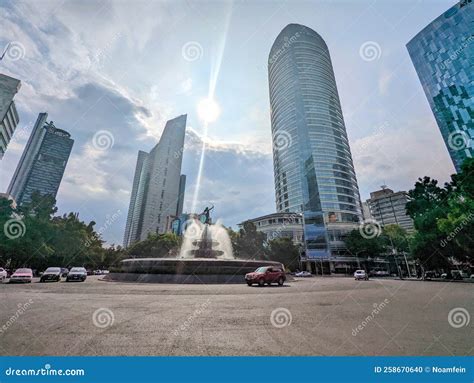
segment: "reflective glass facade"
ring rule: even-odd
[[[413,38],[407,45],[408,50],[450,155],[457,171],[466,157],[473,157],[474,153],[474,4],[469,0],[464,0],[456,4],[432,22]]]
[[[344,252],[343,236],[361,220],[361,212],[359,192],[329,52],[326,43],[313,29],[297,24],[289,24],[277,37],[270,52],[268,63],[276,202],[277,212],[304,212],[305,224],[305,238],[308,257],[326,257]]]
[[[20,80],[1,74],[0,75],[0,160],[2,159],[9,143],[19,122],[19,118],[13,98],[20,88],[21,84]]]
[[[47,122],[47,113],[40,113],[34,127],[12,179],[7,192],[13,197],[18,205],[30,202],[32,194],[36,191],[43,195],[50,195],[56,197],[74,142],[69,133],[54,126],[52,122]]]
[[[146,239],[149,233],[164,233],[167,229],[167,218],[181,214],[185,189],[185,176],[181,174],[181,168],[187,116],[182,115],[167,122],[160,140],[150,152],[139,151],[134,178],[124,237],[124,247],[130,246],[134,242]]]

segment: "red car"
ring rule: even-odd
[[[275,267],[260,267],[253,272],[245,274],[245,279],[249,287],[256,282],[259,286],[263,286],[266,282],[269,286],[272,283],[278,283],[278,285],[282,286],[286,280],[286,276],[284,271],[281,268],[273,266]]]
[[[10,278],[9,282],[12,283],[20,282],[31,283],[33,278],[33,273],[31,269],[27,268],[20,268],[15,271]]]

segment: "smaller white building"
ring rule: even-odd
[[[247,220],[247,222],[251,222],[256,226],[257,231],[265,233],[268,241],[277,238],[291,238],[295,245],[303,245],[303,219],[301,213],[281,212],[279,213],[274,213],[259,217]],[[241,229],[243,223],[238,225]]]

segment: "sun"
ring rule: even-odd
[[[199,118],[205,122],[208,123],[216,121],[219,116],[220,112],[219,106],[216,101],[210,98],[205,98],[200,101],[197,106],[197,110]]]

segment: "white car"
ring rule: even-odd
[[[7,272],[4,268],[0,268],[0,281],[5,281],[3,280],[7,278]]]
[[[356,270],[354,274],[354,276],[355,280],[359,280],[363,279],[364,280],[368,280],[368,277],[365,271],[366,270]]]
[[[297,273],[294,275],[297,277],[312,277],[312,274],[310,272],[306,271],[302,271]]]

